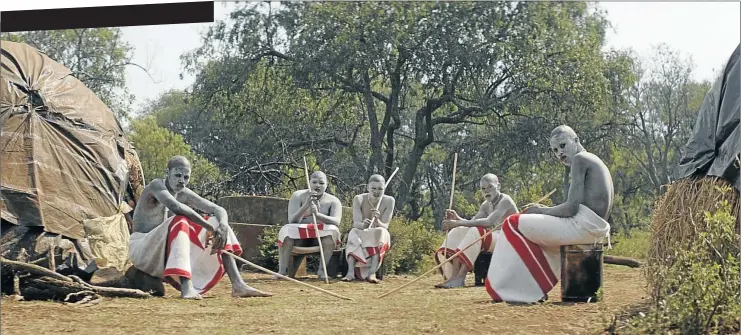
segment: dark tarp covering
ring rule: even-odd
[[[2,217],[5,221],[22,226],[43,226],[45,231],[76,239],[84,238],[83,220],[112,216],[117,213],[127,187],[129,169],[125,157],[132,148],[124,137],[122,128],[112,111],[80,81],[71,75],[70,70],[26,44],[1,41],[0,46],[2,50],[0,79],[0,146],[2,153],[0,164],[0,193],[3,199]]]
[[[723,73],[715,82],[705,97],[698,114],[697,120],[690,138],[686,145],[684,157],[679,161],[678,179],[693,176],[714,176],[719,177],[733,184],[736,190],[741,191],[739,176],[739,168],[737,160],[741,153],[741,136],[739,124],[741,114],[741,110],[739,98],[741,94],[741,73],[739,53],[741,44],[735,50],[727,63]]]

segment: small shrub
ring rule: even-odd
[[[278,271],[279,258],[278,249],[276,242],[278,239],[278,233],[281,227],[280,225],[275,225],[270,227],[265,228],[259,238],[260,243],[258,246],[258,256],[255,260],[256,264],[276,272]]]
[[[689,248],[677,250],[672,254],[675,259],[671,266],[662,268],[657,272],[661,279],[657,297],[648,313],[634,317],[629,324],[630,330],[639,333],[715,334],[732,332],[739,333],[739,315],[741,311],[739,305],[739,235],[736,229],[737,220],[731,213],[731,204],[722,200],[714,212],[704,212],[704,218],[703,227],[696,227],[699,232],[698,237]]]
[[[386,272],[396,274],[414,273],[425,264],[429,265],[430,261],[434,262],[431,257],[443,242],[444,234],[433,229],[433,222],[417,221],[405,221],[401,219],[394,219],[390,225],[389,230],[391,237],[391,247],[384,262],[386,262]]]

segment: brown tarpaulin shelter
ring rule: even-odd
[[[121,126],[113,112],[67,68],[26,44],[2,41],[0,46],[2,50],[0,79],[0,146],[2,153],[0,160],[0,194],[3,200],[1,211],[3,221],[25,227],[43,227],[44,231],[73,239],[84,239],[83,221],[115,215],[119,210],[119,203],[126,200],[125,195],[133,189],[129,184],[130,160],[137,160],[135,151],[125,137]]]

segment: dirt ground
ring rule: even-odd
[[[545,304],[526,305],[492,304],[483,287],[472,287],[472,281],[467,288],[443,290],[431,287],[441,279],[436,275],[431,275],[382,299],[375,297],[413,279],[405,276],[386,277],[382,284],[332,282],[328,285],[311,277],[303,279],[308,283],[354,299],[346,301],[288,281],[271,281],[268,275],[247,273],[243,275],[251,286],[276,294],[270,298],[235,299],[230,297],[230,285],[226,277],[200,301],[177,300],[177,291],[169,286],[166,297],[146,299],[108,299],[89,307],[74,307],[55,302],[17,302],[4,297],[1,306],[1,333],[11,335],[69,332],[91,334],[372,334],[384,333],[391,334],[441,333],[450,334],[599,334],[617,312],[646,300],[645,282],[639,269],[610,265],[604,265],[604,301],[597,303],[560,303],[560,286],[556,286]]]

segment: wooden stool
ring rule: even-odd
[[[487,276],[492,256],[492,253],[488,252],[481,252],[474,263],[474,267],[473,271],[475,276],[475,286],[485,286],[485,280]]]
[[[288,277],[295,278],[296,274],[305,275],[306,267],[306,260],[305,256],[310,255],[320,255],[320,247],[316,246],[306,247],[294,246],[292,252],[292,256],[289,260],[288,268],[289,270]],[[334,250],[328,264],[326,264],[327,268],[327,274],[328,278],[336,278],[339,272],[340,265],[341,261],[340,261],[343,251],[344,250]],[[298,272],[303,269],[302,273]]]
[[[561,246],[560,250],[561,254],[561,299],[565,302],[596,302],[598,299],[598,292],[602,286],[603,269],[603,246],[601,242],[596,244],[586,244]]]

